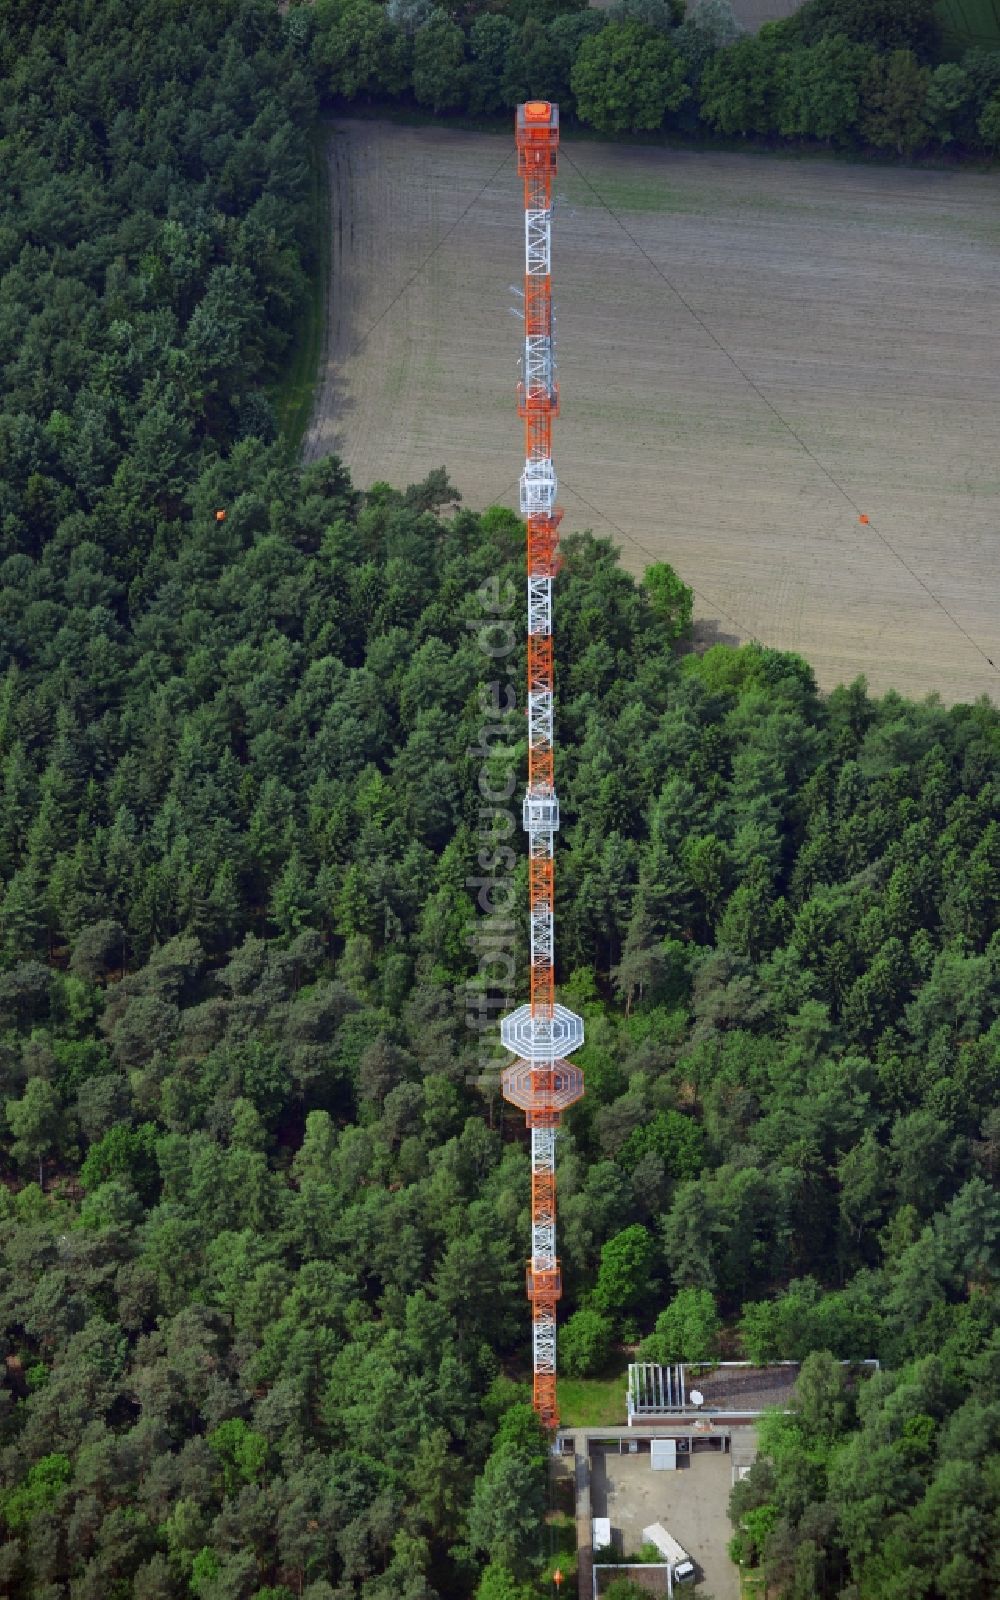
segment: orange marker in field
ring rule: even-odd
[[[861,524],[868,525],[870,520],[868,515],[864,513],[860,513],[858,519]]]
[[[553,1574],[552,1579],[553,1584],[559,1589],[563,1582],[563,1575],[558,1567]]]
[[[227,517],[227,511],[224,509],[217,509],[215,512],[215,520],[217,523],[221,523],[225,521]]]

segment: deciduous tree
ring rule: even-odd
[[[583,40],[572,71],[571,82],[579,116],[603,132],[635,132],[659,127],[668,113],[678,111],[691,94],[685,81],[683,58],[670,42],[654,30],[634,21],[611,24],[599,33]]]

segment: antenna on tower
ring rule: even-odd
[[[557,571],[558,527],[562,514],[555,504],[557,482],[552,457],[552,423],[560,408],[554,363],[551,269],[552,184],[556,174],[559,137],[559,107],[547,101],[530,101],[517,107],[515,130],[519,174],[524,182],[524,352],[517,407],[525,425],[525,466],[520,482],[520,511],[526,516],[528,645],[528,783],[523,803],[523,823],[529,842],[530,946],[530,1000],[501,1021],[502,1042],[517,1058],[502,1074],[503,1097],[524,1110],[531,1133],[532,1252],[527,1268],[527,1292],[532,1314],[533,1406],[546,1429],[558,1427],[556,1383],[556,1307],[561,1294],[561,1275],[556,1250],[556,1194],[555,1139],[562,1112],[584,1094],[583,1073],[566,1058],[584,1042],[583,1019],[554,1001],[554,838],[559,825],[559,805],[554,783],[554,672],[552,626],[552,581]]]

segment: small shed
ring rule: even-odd
[[[651,1442],[651,1467],[653,1471],[676,1470],[677,1466],[677,1438],[653,1438]]]

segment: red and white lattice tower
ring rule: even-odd
[[[557,532],[561,514],[555,506],[556,482],[551,446],[552,422],[560,407],[554,367],[551,283],[552,183],[556,173],[559,132],[558,106],[537,100],[519,106],[516,117],[518,172],[524,181],[525,274],[523,376],[518,392],[519,412],[525,422],[525,466],[520,482],[520,508],[527,525],[528,675],[528,784],[523,804],[523,823],[529,839],[530,924],[530,1002],[501,1020],[502,1043],[518,1058],[502,1075],[504,1098],[525,1110],[531,1137],[532,1250],[527,1272],[527,1294],[532,1307],[534,1407],[546,1428],[558,1425],[556,1386],[556,1306],[562,1290],[556,1242],[555,1136],[562,1111],[583,1095],[583,1073],[565,1058],[583,1043],[583,1019],[554,1002],[554,839],[560,812],[554,784],[552,582],[557,570]]]

